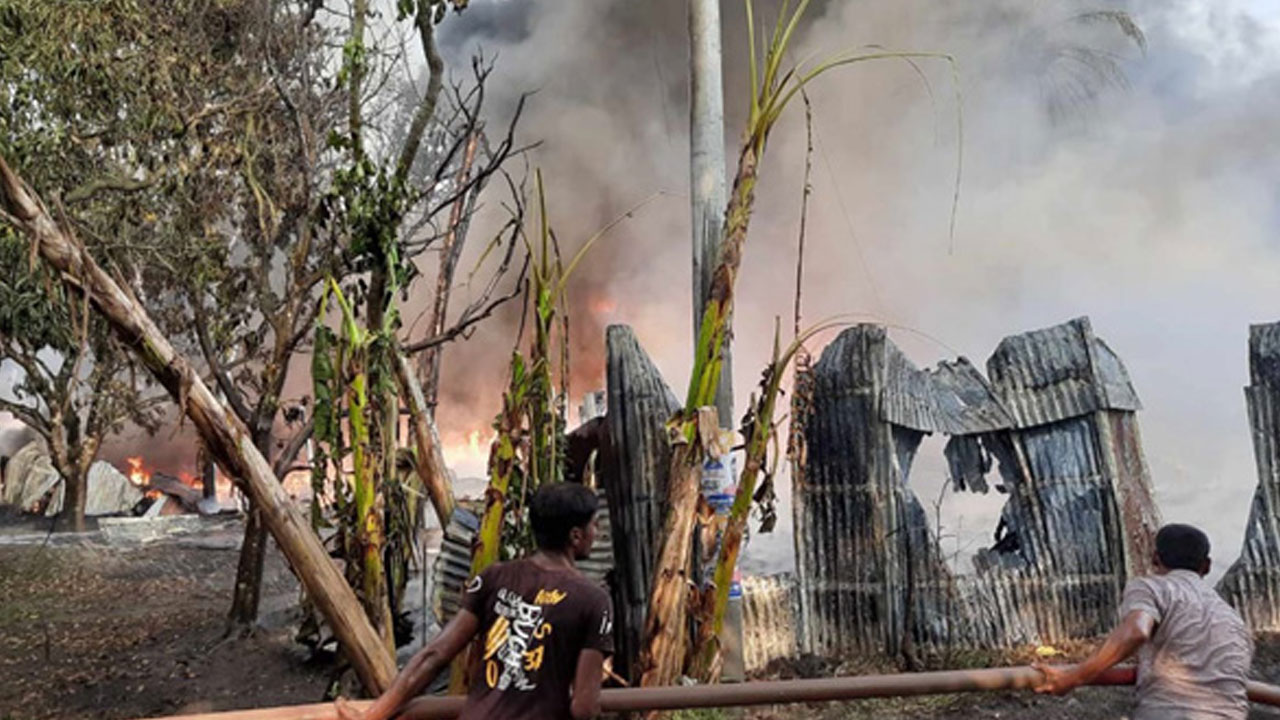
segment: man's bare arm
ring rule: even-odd
[[[423,691],[435,678],[474,637],[479,627],[479,618],[469,610],[463,609],[448,622],[438,635],[412,658],[397,676],[390,687],[363,714],[338,701],[339,716],[345,720],[384,720],[395,716],[407,702]]]
[[[1034,666],[1044,674],[1044,680],[1035,690],[1041,693],[1064,694],[1083,684],[1087,684],[1103,672],[1129,657],[1151,637],[1155,627],[1155,620],[1148,614],[1138,609],[1127,614],[1116,628],[1111,632],[1102,646],[1083,662],[1073,667],[1065,668],[1038,664]]]
[[[604,655],[597,649],[583,649],[579,655],[573,687],[570,712],[574,720],[589,720],[597,716],[601,711],[600,694],[603,676]]]

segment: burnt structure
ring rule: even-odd
[[[1240,613],[1248,625],[1256,631],[1273,631],[1280,628],[1280,433],[1280,323],[1251,326],[1249,348],[1250,383],[1245,389],[1246,403],[1259,480],[1253,500],[1241,554],[1219,583],[1218,590]]]
[[[615,668],[624,678],[629,676],[630,664],[639,654],[648,602],[651,576],[661,528],[670,454],[670,445],[666,425],[680,405],[629,327],[615,324],[607,329],[607,423],[612,446],[611,459],[600,472],[608,499],[614,542],[615,571],[612,590],[615,613]]]
[[[919,646],[951,645],[993,647],[1097,635],[1110,626],[1126,576],[1145,569],[1157,520],[1135,416],[1140,405],[1121,362],[1082,319],[1004,340],[988,363],[989,382],[964,358],[920,371],[888,340],[883,326],[861,325],[848,329],[826,349],[793,398],[793,418],[800,423],[793,449],[793,481],[801,650],[827,656],[874,652],[897,654]],[[924,433],[949,434],[946,456],[955,487],[985,492],[993,458],[999,468],[997,488],[1008,495],[995,545],[978,553],[976,576],[952,577],[942,560],[924,509],[909,486],[910,468]]]

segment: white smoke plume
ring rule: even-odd
[[[816,140],[804,300],[806,320],[860,312],[888,323],[895,341],[921,366],[962,353],[981,365],[1003,336],[1085,315],[1123,359],[1146,406],[1139,419],[1164,519],[1195,522],[1209,531],[1221,568],[1238,554],[1256,476],[1244,408],[1247,325],[1280,319],[1280,201],[1274,188],[1280,148],[1273,121],[1280,107],[1280,12],[1261,0],[1134,0],[1129,3],[887,0],[829,1],[810,10],[794,59],[867,45],[951,53],[957,59],[964,110],[964,170],[954,239],[948,234],[958,138],[951,71],[941,62],[921,62],[929,87],[907,64],[889,62],[838,70],[811,86]],[[617,321],[632,324],[678,394],[684,392],[690,353],[686,2],[473,0],[467,12],[445,22],[443,42],[455,68],[478,46],[499,55],[490,109],[497,112],[520,92],[537,89],[521,132],[544,143],[530,161],[544,170],[557,232],[571,246],[644,197],[667,191],[592,253],[572,291],[575,395],[603,386],[603,326]],[[803,109],[797,104],[782,122],[769,148],[739,287],[735,350],[737,407],[743,407],[767,356],[775,315],[789,328],[804,146]],[[516,315],[515,309],[446,353],[440,422],[454,444],[487,425],[497,408]],[[732,164],[744,106],[745,32],[740,2],[723,2],[728,155]],[[997,499],[948,498],[945,524],[968,546],[993,529]],[[1085,72],[1062,50],[1082,44],[1115,61],[1127,82],[1092,83],[1092,100],[1084,101]],[[1113,24],[1072,22],[1079,13],[1099,9],[1127,9],[1146,33],[1145,57]],[[775,569],[790,564],[789,510],[782,508],[781,537],[754,544],[747,562]],[[928,504],[942,482],[939,445],[924,445],[911,480]],[[771,20],[774,4],[760,2],[757,13]]]

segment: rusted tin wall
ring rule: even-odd
[[[602,471],[615,538],[614,551],[617,570],[614,576],[615,636],[616,643],[615,670],[626,678],[630,663],[638,654],[647,609],[650,578],[662,520],[661,503],[664,496],[670,453],[666,423],[680,405],[628,326],[613,325],[606,332],[607,368],[607,419],[614,460],[611,467]]]
[[[802,615],[800,637],[803,651],[829,656],[874,652],[897,654],[906,644],[931,645],[955,636],[953,584],[930,531],[926,513],[906,483],[922,434],[943,428],[985,430],[1007,421],[971,366],[960,362],[929,373],[918,371],[887,338],[883,326],[861,325],[846,330],[829,346],[801,384],[811,386],[793,406],[803,428],[803,458],[793,472],[793,496],[796,525],[796,562]]]
[[[1251,385],[1244,389],[1259,481],[1253,500],[1243,547],[1239,557],[1220,582],[1218,589],[1254,630],[1280,630],[1280,495],[1280,323],[1251,326],[1249,352]]]
[[[980,596],[993,599],[997,607],[1016,609],[1017,626],[1000,632],[1000,622],[974,622],[977,644],[1006,644],[1011,641],[1055,642],[1105,633],[1113,621],[1123,585],[1131,573],[1146,572],[1158,519],[1135,416],[1141,405],[1121,361],[1102,340],[1096,338],[1086,317],[1061,325],[1004,339],[987,364],[991,385],[1015,422],[1009,430],[982,436],[983,445],[997,459],[1002,486],[1010,495],[1003,515],[1000,542],[978,555]]]
[[[791,658],[797,655],[795,597],[795,582],[793,576],[784,574],[771,576],[745,576],[742,581],[743,597],[743,651],[745,668],[748,673],[754,673],[764,669],[771,661],[781,658]]]
[[[1005,339],[988,362],[989,383],[964,359],[927,371],[917,370],[875,325],[850,328],[829,346],[810,374],[811,396],[792,411],[804,427],[801,457],[793,463],[796,543],[802,649],[827,656],[879,650],[894,655],[908,642],[917,646],[960,645],[990,647],[1091,636],[1107,630],[1129,571],[1144,569],[1157,519],[1134,413],[1140,405],[1122,364],[1083,319]],[[997,489],[1009,495],[994,545],[976,555],[977,575],[953,579],[941,562],[922,507],[907,486],[912,455],[926,431],[951,434],[946,453],[955,487],[986,492],[992,457],[999,468]]]

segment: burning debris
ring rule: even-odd
[[[185,473],[175,476],[148,470],[142,456],[126,457],[127,474],[104,461],[95,462],[91,467],[87,479],[86,516],[136,516],[148,518],[180,514],[212,515],[223,511],[222,500],[230,498],[230,483],[220,484],[218,497],[205,499],[201,481]],[[43,444],[36,440],[19,450],[5,465],[0,503],[18,508],[24,512],[52,517],[62,511],[66,493],[64,480],[56,471]]]

